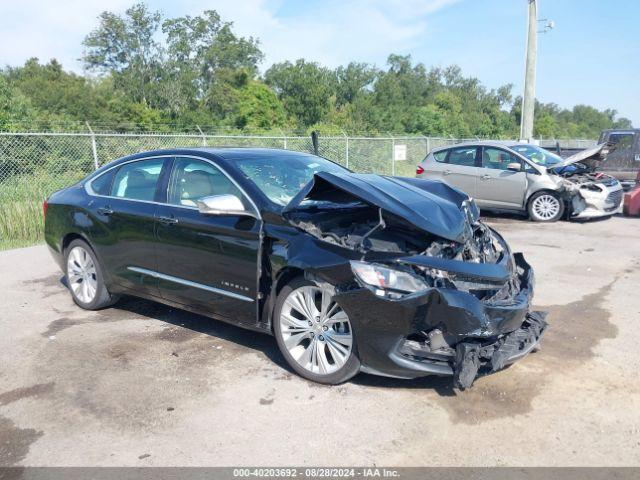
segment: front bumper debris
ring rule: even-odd
[[[594,192],[586,190],[580,190],[578,195],[574,195],[571,199],[571,219],[587,219],[613,215],[622,212],[622,207],[624,191],[621,186],[615,188],[607,187],[603,190],[599,192]]]
[[[467,292],[452,289],[434,288],[397,299],[379,297],[366,288],[348,289],[338,292],[335,298],[348,315],[357,339],[357,346],[363,372],[398,378],[413,378],[430,375],[452,376],[456,387],[468,388],[479,374],[490,373],[518,360],[535,348],[546,328],[545,312],[531,312],[531,302],[535,280],[533,271],[521,254],[515,254],[519,287],[510,298],[497,301],[484,301]],[[437,332],[438,341],[444,348],[435,348],[430,335]]]
[[[547,327],[546,312],[532,312],[527,315],[521,327],[501,338],[496,342],[486,345],[475,342],[461,342],[457,344],[454,371],[454,386],[463,390],[471,386],[481,369],[486,369],[488,374],[499,370],[530,353],[539,343],[541,337]]]

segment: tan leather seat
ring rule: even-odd
[[[136,169],[129,172],[127,179],[127,185],[124,193],[124,197],[133,199],[153,201],[155,195],[155,190],[156,184],[155,180],[151,178],[147,178],[147,174],[141,170]]]
[[[213,175],[201,170],[193,170],[195,171],[186,172],[185,171],[180,183],[180,202],[182,205],[195,206],[198,199],[209,196],[214,195],[213,191],[214,191],[211,179]]]

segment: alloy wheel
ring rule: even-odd
[[[330,292],[314,286],[303,286],[292,291],[285,300],[281,312],[280,327],[285,347],[294,360],[305,369],[315,374],[325,375],[333,373],[343,367],[349,358],[351,353],[353,340],[352,329],[347,315],[333,299]]]
[[[96,296],[97,288],[97,277],[96,268],[92,258],[85,248],[76,245],[69,253],[67,263],[67,279],[70,287],[73,293],[80,302],[87,304],[92,302]]]
[[[533,202],[532,209],[535,214],[539,219],[544,220],[549,220],[555,217],[559,213],[560,209],[560,202],[555,196],[548,194],[538,196]]]

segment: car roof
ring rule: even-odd
[[[471,141],[453,144],[435,148],[431,151],[436,152],[452,148],[458,148],[484,146],[504,147],[509,148],[519,145],[527,145],[527,143],[521,143],[515,140],[479,140],[475,141]]]
[[[140,152],[113,160],[105,164],[111,166],[133,160],[142,159],[146,157],[155,156],[189,155],[200,156],[219,159],[227,163],[231,163],[235,160],[243,158],[258,158],[262,159],[277,158],[281,159],[289,157],[315,156],[309,153],[281,149],[271,148],[241,147],[174,147],[174,148],[150,150]]]
[[[603,134],[610,133],[608,134],[615,133],[640,133],[640,129],[636,128],[630,128],[626,129],[624,128],[619,128],[617,129],[606,129],[602,131]]]
[[[112,160],[104,164],[97,170],[91,173],[88,178],[96,177],[106,170],[113,168],[123,163],[148,157],[183,155],[190,155],[213,159],[228,165],[232,165],[235,160],[243,158],[264,159],[274,158],[283,159],[303,156],[316,157],[309,153],[273,148],[239,147],[176,147],[172,148],[143,151],[123,157]]]
[[[312,156],[312,154],[310,153],[273,148],[239,147],[199,147],[197,148],[193,148],[194,152],[205,152],[210,153],[227,160],[233,160],[241,158],[271,158],[276,157],[280,158],[287,157]]]

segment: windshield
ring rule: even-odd
[[[563,159],[559,156],[550,152],[549,151],[537,146],[528,144],[518,144],[510,147],[511,149],[524,156],[537,165],[548,168],[563,162]]]
[[[310,181],[317,172],[323,172],[341,173],[348,172],[348,170],[328,160],[314,156],[301,154],[300,156],[284,156],[280,159],[253,157],[237,159],[236,164],[243,173],[256,184],[259,189],[274,203],[284,206]]]

